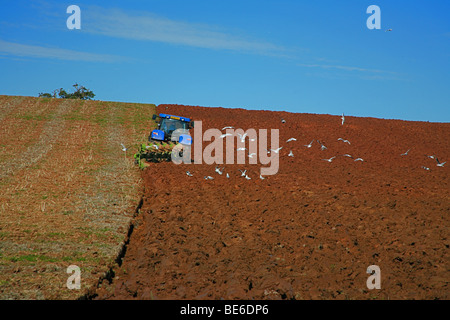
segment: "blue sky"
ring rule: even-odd
[[[0,14],[0,94],[33,96],[59,88],[71,89],[76,82],[94,91],[97,100],[163,104],[163,103],[339,115],[439,122],[450,122],[450,2],[413,0],[380,1],[346,0],[298,1],[208,0],[76,1],[19,0],[2,3]],[[66,11],[69,5],[78,5],[81,10],[81,30],[69,30],[65,24],[70,15]],[[381,8],[381,30],[370,30],[365,23],[370,16],[366,11],[371,4]]]

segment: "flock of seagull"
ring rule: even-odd
[[[320,144],[321,151],[328,149],[320,140],[313,139],[309,144],[306,144],[303,146],[310,149],[315,141]],[[447,162],[440,162],[438,158],[434,155],[427,155],[428,158],[433,159],[437,162],[437,167],[443,167]],[[339,156],[351,158],[356,162],[359,161],[363,162],[365,160],[359,157],[355,158],[349,154],[344,154]],[[241,173],[240,176],[248,180],[252,179],[247,175],[247,170],[243,170],[239,169]],[[280,147],[276,149],[267,149],[267,153],[270,154],[271,152],[278,153],[284,148]],[[247,133],[242,134],[238,133],[237,134],[243,144],[247,136]],[[224,171],[224,168],[220,168],[216,165],[215,172],[220,175],[223,175]],[[337,140],[350,145],[352,144],[348,139],[338,138]],[[322,159],[323,161],[332,162],[338,156],[334,156],[327,159]],[[341,125],[343,126],[345,122],[345,117],[344,112],[341,116]],[[220,136],[221,140],[222,139],[233,134],[229,133],[225,133]],[[215,178],[211,176],[204,176],[204,180],[212,180]],[[404,153],[400,154],[400,156],[408,156],[410,149],[409,149]],[[221,129],[223,131],[227,129],[235,129],[231,126],[227,126]],[[298,140],[295,138],[291,138],[286,141],[286,143]],[[257,153],[249,153],[248,156],[250,158],[254,157]],[[123,152],[126,152],[128,148],[121,144]],[[291,149],[288,155],[290,157],[294,157],[293,151]],[[186,171],[187,176],[192,177],[193,175],[190,171]],[[425,166],[421,166],[424,170],[430,171],[431,169]],[[238,148],[237,151],[243,151],[247,150],[247,148]],[[229,173],[225,173],[226,178],[230,178]],[[262,180],[266,179],[260,174],[259,178]],[[282,123],[286,123],[286,120],[282,119],[281,120]],[[248,139],[251,141],[255,141],[257,139]]]
[[[315,141],[320,144],[321,151],[328,149],[320,140],[313,139],[309,144],[306,144],[303,146],[310,149]],[[340,155],[344,157],[352,158],[354,162],[361,161],[359,162],[364,162],[364,159],[359,157],[355,158],[349,154]],[[443,167],[446,162],[440,162],[438,158],[434,155],[426,157],[436,160],[438,167]],[[252,179],[247,175],[247,170],[243,170],[239,169],[241,173],[240,176],[248,180]],[[268,155],[271,152],[278,153],[284,147],[280,147],[276,149],[268,149],[267,151]],[[222,175],[225,168],[220,168],[216,165],[215,171],[217,174]],[[242,135],[238,133],[241,142],[245,142],[245,138],[247,137],[247,133]],[[350,141],[342,138],[338,138],[337,140],[347,144],[351,145]],[[334,156],[327,159],[322,159],[323,161],[332,162],[338,156]],[[341,125],[343,126],[345,122],[345,117],[344,112],[341,116]],[[233,134],[229,133],[225,133],[220,136],[220,138],[224,138]],[[215,178],[211,176],[205,176],[204,179],[207,180],[212,180]],[[228,129],[235,129],[231,126],[227,126],[223,128],[222,127],[222,131]],[[297,141],[297,138],[289,138],[286,143],[293,141]],[[410,150],[410,149],[405,152],[400,155],[402,156],[407,156]],[[291,149],[288,155],[290,157],[294,157],[293,151]],[[247,148],[238,148],[237,151],[242,151],[247,150]],[[256,153],[252,153],[247,156],[251,158],[256,155]],[[423,169],[430,171],[431,169],[428,167],[422,166]],[[187,171],[186,174],[189,176],[193,176],[191,172]],[[226,178],[230,178],[229,172],[225,174]],[[260,174],[259,178],[262,180],[266,179]],[[286,123],[286,120],[282,119],[281,120],[282,123]],[[256,139],[250,139],[250,141],[254,141]]]
[[[441,163],[438,158],[434,155],[428,156],[430,155],[426,155],[428,158],[436,160],[437,164],[437,167],[443,167],[446,162]],[[430,168],[425,166],[420,166],[424,169],[428,171],[432,170]],[[403,154],[400,154],[403,156],[408,154],[409,150]]]
[[[328,148],[319,140],[313,139],[309,144],[303,145],[307,148],[311,148],[314,142],[317,141],[320,145],[322,151]],[[247,170],[243,170],[239,169],[241,173],[240,176],[248,180],[251,180],[247,173]],[[280,147],[276,149],[267,149],[267,153],[269,154],[273,152],[278,154],[284,147]],[[237,133],[241,142],[244,143],[248,133],[241,134]],[[216,165],[215,172],[220,175],[223,175],[224,168],[220,168]],[[222,139],[228,136],[232,136],[232,133],[224,133],[218,137]],[[338,141],[341,141],[350,145],[350,141],[342,138],[338,138]],[[341,125],[344,125],[346,115],[342,114],[341,119]],[[321,159],[328,162],[332,162],[336,157],[336,155],[328,159]],[[204,180],[214,180],[213,176],[207,175],[209,176],[204,176]],[[234,129],[234,126],[227,126],[223,127],[221,131],[228,129]],[[285,142],[287,143],[298,140],[295,138],[290,138]],[[250,158],[254,157],[257,153],[249,153],[248,156]],[[288,155],[290,157],[294,157],[293,151],[291,149]],[[248,149],[242,147],[237,149],[237,151],[244,151]],[[190,171],[186,171],[187,176],[192,177],[193,175]],[[349,157],[353,159],[353,155],[345,154],[341,156]],[[365,161],[361,158],[357,158],[353,161]],[[259,178],[264,181],[265,177],[260,174]],[[281,123],[286,123],[286,119],[281,119]],[[226,178],[230,178],[229,173],[225,173]],[[254,141],[257,139],[249,139],[249,141]]]

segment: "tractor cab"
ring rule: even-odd
[[[159,128],[152,131],[149,137],[149,141],[155,141],[162,142],[160,141],[173,142],[177,142],[188,145],[192,144],[192,139],[189,134],[189,129],[194,127],[194,122],[189,119],[189,118],[171,115],[163,114],[158,115],[154,114],[152,119],[157,121],[156,122]]]

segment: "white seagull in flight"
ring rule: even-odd
[[[322,143],[318,140],[317,141],[320,145],[321,143],[321,149],[322,151],[328,148]]]
[[[270,150],[276,153],[278,153],[283,147],[280,147],[276,149],[272,149]]]
[[[332,162],[332,160],[336,157],[334,156],[329,159],[322,159],[322,160],[330,162]]]
[[[306,146],[307,148],[311,148],[312,144],[314,140],[313,140],[307,145],[303,145]]]
[[[127,151],[129,147],[128,148],[126,147],[125,146],[122,142],[121,144],[122,148],[122,151],[126,152]]]
[[[439,167],[443,167],[446,162],[440,163],[437,157],[436,159],[438,168]]]
[[[241,176],[246,176],[246,172],[247,170],[242,171],[241,169],[238,170],[242,173]]]
[[[237,134],[240,138],[241,142],[244,142],[245,141],[245,137],[246,137],[248,133],[246,133],[243,135],[242,135],[238,133]]]
[[[348,154],[344,154],[343,156],[351,158],[354,158],[352,156]]]
[[[219,137],[222,138],[223,138],[227,136],[232,136],[232,134],[230,133],[226,133],[224,134],[223,134]]]
[[[285,142],[295,141],[298,139],[292,138],[289,139]]]
[[[409,154],[407,153],[411,150],[409,148],[405,153],[401,154],[401,156],[405,156]]]
[[[344,112],[341,117],[342,123],[341,121],[341,125],[343,125],[345,121],[345,119]]]
[[[351,144],[349,141],[342,138],[338,138],[338,140],[340,140],[344,142],[345,143]]]

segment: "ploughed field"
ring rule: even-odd
[[[176,164],[169,162],[152,164],[143,171],[145,186],[144,200],[121,264],[114,269],[114,278],[104,281],[96,291],[97,299],[449,299],[449,273],[450,162],[440,167],[432,155],[442,163],[450,159],[450,124],[364,118],[346,116],[343,126],[339,116],[171,105],[159,105],[157,112],[186,116],[202,122],[202,130],[230,126],[243,129],[279,129],[279,169],[277,174],[260,179],[261,163],[247,164],[218,164],[224,174],[215,173],[216,164]],[[369,289],[367,268],[373,264],[380,268],[381,289]],[[240,170],[245,170],[250,180],[243,177]],[[203,149],[212,142],[203,141]],[[323,161],[334,156],[331,162]],[[323,150],[319,141],[327,147]]]

